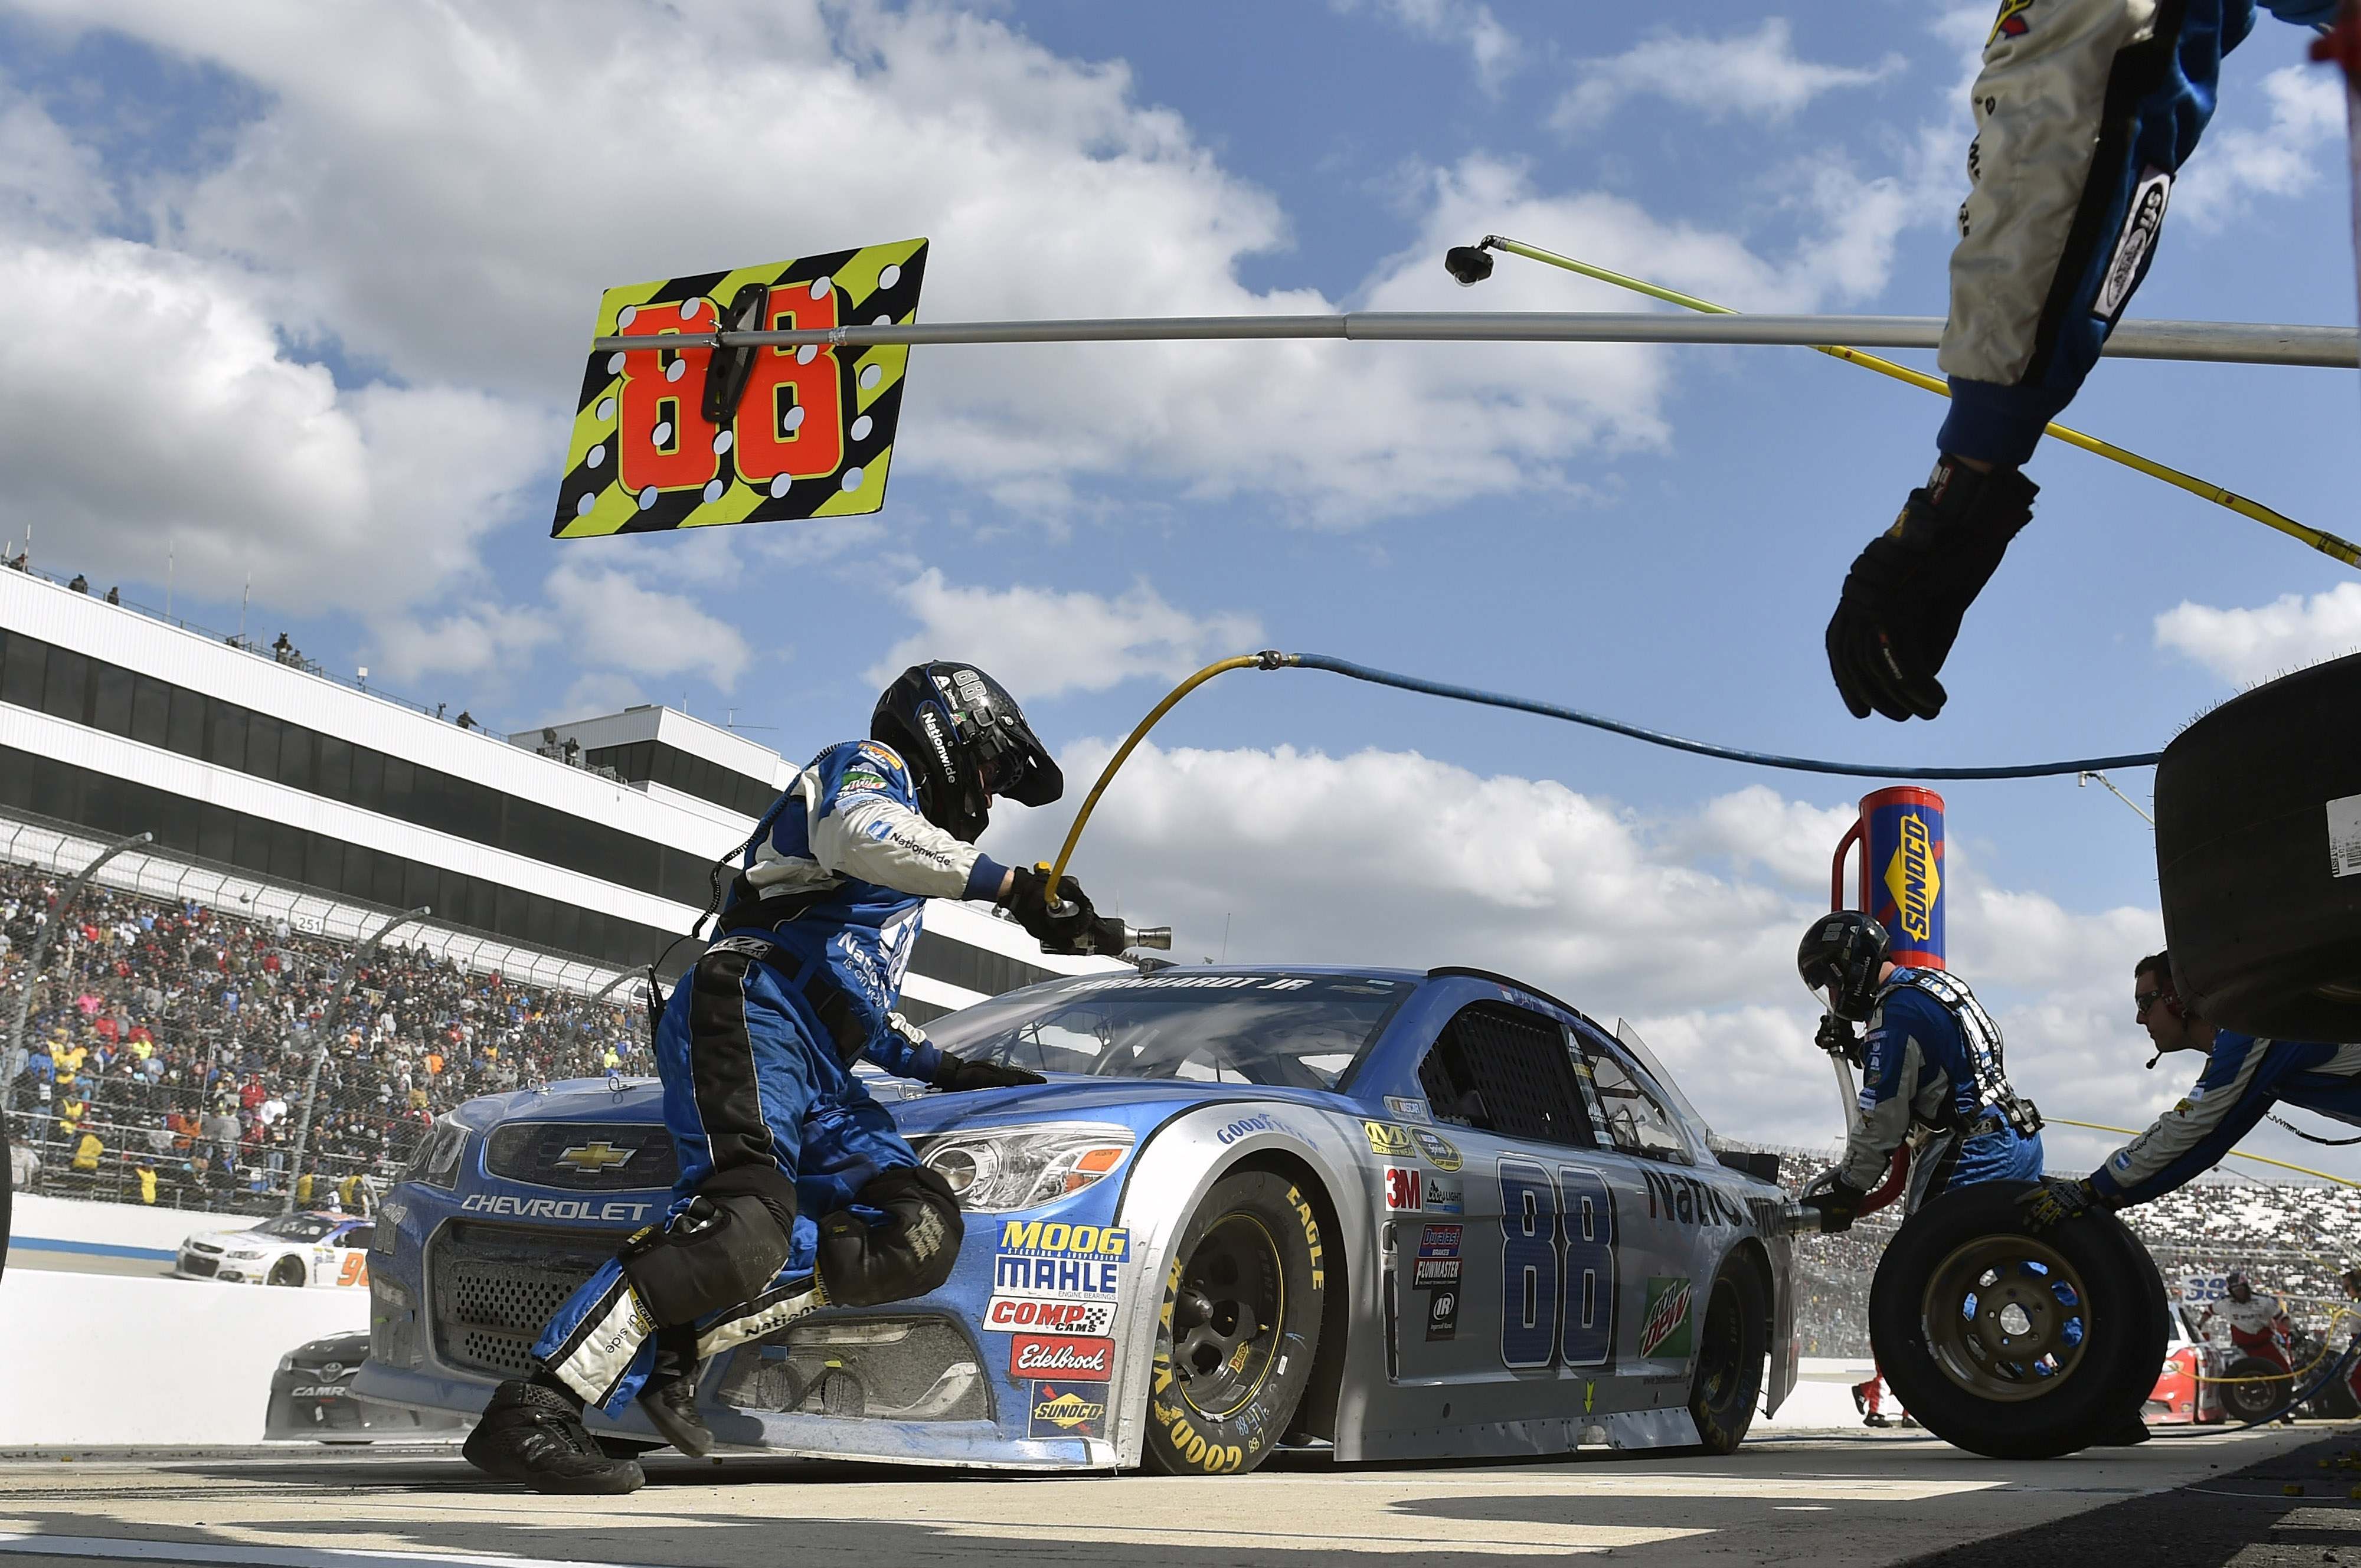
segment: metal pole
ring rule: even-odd
[[[144,832],[115,841],[85,866],[60,896],[49,919],[43,924],[20,981],[20,995],[9,1036],[5,1058],[7,1110],[13,1111],[14,1082],[22,1069],[23,1053],[22,1041],[34,986],[45,961],[49,943],[82,890],[94,872],[121,852],[153,841],[153,833]]]
[[[1933,349],[1938,345],[1945,321],[1938,317],[1729,314],[1698,318],[1658,313],[1424,313],[1362,312],[1345,314],[1095,319],[854,325],[814,330],[686,333],[594,337],[593,352],[666,350],[739,346],[1001,344],[1335,338],[1360,341],[1497,342],[1612,342],[1814,346],[1839,342],[1864,347]],[[2361,336],[2353,328],[2214,322],[2123,321],[2100,351],[2107,356],[2353,368],[2361,362]]]
[[[432,915],[431,906],[420,906],[392,917],[369,937],[346,964],[344,977],[315,1035],[288,1175],[289,1183],[282,1212],[293,1212],[298,1183],[302,1180],[321,1073],[328,1045],[340,1018],[343,1005],[357,976],[385,936],[401,925]]]

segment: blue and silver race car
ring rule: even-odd
[[[1736,1447],[1758,1408],[1774,1411],[1795,1380],[1791,1255],[1772,1157],[1715,1152],[1702,1121],[1640,1043],[1515,981],[1479,971],[1211,967],[1062,977],[996,997],[928,1025],[945,1049],[1040,1070],[1046,1085],[950,1094],[916,1090],[889,1107],[917,1151],[959,1191],[969,1223],[955,1272],[933,1295],[874,1308],[825,1310],[719,1354],[701,1370],[697,1398],[725,1450],[1037,1470],[1247,1471],[1281,1445],[1330,1448],[1340,1460],[1555,1454],[1582,1445]],[[370,1271],[373,1337],[357,1389],[377,1399],[472,1416],[499,1379],[520,1375],[545,1318],[632,1230],[664,1213],[677,1166],[653,1082],[583,1080],[469,1102],[439,1123],[379,1216]],[[619,1447],[661,1442],[634,1407],[590,1426]]]

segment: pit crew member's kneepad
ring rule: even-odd
[[[790,1236],[765,1199],[746,1193],[716,1195],[701,1192],[663,1226],[646,1228],[626,1243],[620,1255],[620,1265],[635,1293],[659,1326],[689,1324],[714,1311],[750,1299],[768,1285],[790,1255]],[[791,1188],[787,1213],[793,1213]]]
[[[928,1294],[946,1281],[955,1263],[965,1231],[960,1207],[946,1180],[930,1168],[897,1167],[882,1171],[860,1190],[855,1202],[883,1211],[887,1218],[873,1226],[849,1210],[839,1210],[819,1221],[818,1266],[824,1293],[831,1304],[862,1307]]]

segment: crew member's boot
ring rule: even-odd
[[[651,1423],[675,1449],[692,1457],[704,1458],[715,1445],[715,1436],[695,1406],[696,1338],[694,1327],[659,1332],[654,1368],[638,1398]]]
[[[512,1379],[500,1384],[461,1451],[470,1464],[499,1479],[522,1482],[544,1493],[620,1495],[635,1491],[644,1484],[644,1474],[636,1461],[609,1458],[582,1423],[582,1400],[553,1378],[546,1381]]]

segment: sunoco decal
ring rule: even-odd
[[[478,1193],[467,1196],[461,1204],[463,1212],[543,1219],[625,1222],[638,1222],[657,1206],[646,1202],[597,1201],[578,1200],[522,1199]]]
[[[1637,1348],[1642,1358],[1684,1360],[1690,1354],[1693,1283],[1689,1278],[1657,1277],[1648,1281],[1643,1321]]]
[[[1038,1381],[1031,1385],[1029,1435],[1035,1439],[1068,1437],[1096,1438],[1104,1437],[1106,1406],[1101,1391],[1094,1387]]]
[[[994,1295],[985,1310],[985,1327],[995,1332],[1053,1330],[1077,1335],[1104,1336],[1110,1332],[1115,1322],[1115,1304],[1110,1301],[1086,1301],[1014,1295]]]
[[[1015,1376],[1036,1378],[1054,1376],[1075,1382],[1104,1383],[1111,1380],[1114,1343],[1111,1338],[1071,1335],[1018,1334],[1012,1341],[1010,1369]]]

